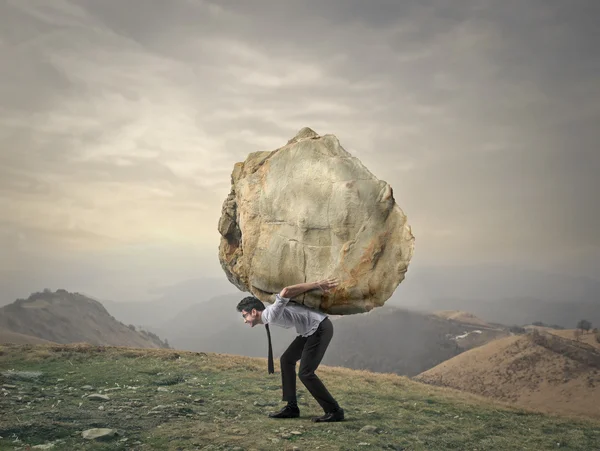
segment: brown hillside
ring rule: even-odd
[[[544,332],[537,331],[529,334],[502,338],[459,355],[415,377],[416,380],[440,386],[445,386],[485,396],[503,401],[512,402],[520,406],[558,413],[580,415],[600,418],[600,353],[591,346],[579,343]]]
[[[0,344],[9,344],[7,343],[16,344],[56,344],[52,342],[41,338],[23,334],[18,333],[10,331],[4,328],[0,328]]]
[[[11,304],[0,308],[0,327],[11,332],[39,338],[62,344],[84,342],[95,345],[104,345],[125,346],[143,348],[157,348],[166,346],[157,336],[128,327],[113,318],[99,302],[78,293],[70,293],[64,290],[51,291],[46,290],[42,293],[34,293],[26,300],[20,299]]]
[[[572,340],[578,341],[585,344],[592,346],[600,350],[600,344],[597,340],[595,334],[592,332],[584,332],[577,339],[577,330],[573,329],[569,329],[561,330],[550,329],[548,332],[558,336]]]
[[[464,311],[456,310],[442,310],[440,311],[435,311],[433,314],[441,318],[454,321],[461,323],[484,327],[492,327],[490,324],[484,321],[473,314]]]

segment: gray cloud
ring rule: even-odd
[[[417,239],[416,264],[499,262],[564,268],[565,258],[572,269],[599,276],[589,265],[600,262],[600,214],[594,200],[598,191],[600,102],[598,28],[595,23],[600,7],[594,0],[557,1],[444,1],[212,2],[202,0],[103,2],[62,0],[50,4],[13,0],[0,7],[0,57],[7,63],[0,76],[0,233],[21,240],[0,258],[7,269],[25,253],[68,261],[74,251],[83,262],[96,251],[116,255],[126,246],[198,247],[212,263],[203,270],[221,274],[214,255],[218,241],[216,225],[233,165],[254,150],[274,150],[307,124],[320,133],[333,133],[380,178],[392,184],[399,204],[408,214]],[[148,253],[136,260],[133,255],[129,275],[148,270]],[[187,258],[173,265],[186,272]]]

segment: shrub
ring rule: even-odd
[[[588,332],[591,328],[592,324],[588,321],[583,319],[577,323],[577,329]]]

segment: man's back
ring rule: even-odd
[[[287,328],[295,327],[298,334],[304,337],[308,336],[315,332],[319,325],[328,315],[308,308],[300,304],[293,302],[289,302],[289,299],[283,298],[277,295],[275,303],[265,308],[262,314],[262,319],[265,324],[272,324],[280,327]]]

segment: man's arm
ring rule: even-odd
[[[316,289],[320,289],[326,292],[336,287],[340,282],[336,279],[325,279],[320,281],[308,283],[303,283],[290,286],[283,288],[279,294],[280,297],[290,299],[295,297],[308,291]]]
[[[278,320],[282,313],[290,298],[284,298],[279,293],[276,297],[276,300],[273,304],[266,307],[262,314],[262,318],[264,323],[269,323]]]

